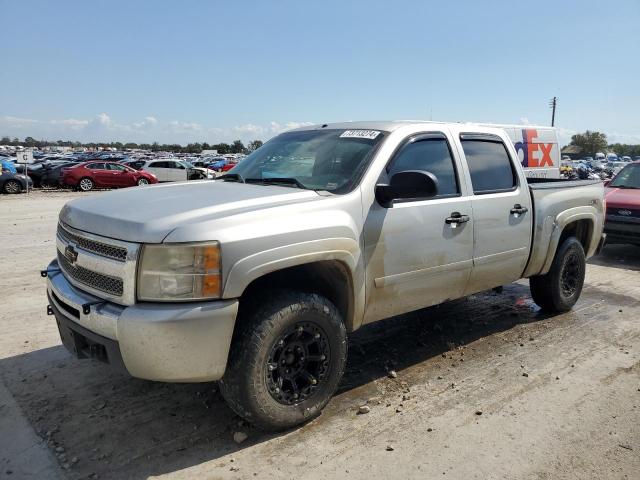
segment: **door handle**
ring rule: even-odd
[[[528,207],[524,207],[519,204],[515,204],[513,208],[509,212],[514,215],[516,218],[520,215],[525,213],[528,211]]]
[[[461,224],[468,222],[471,218],[467,215],[463,215],[458,212],[453,212],[450,217],[445,218],[445,223],[451,226],[451,228],[457,228],[458,225]]]

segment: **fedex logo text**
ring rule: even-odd
[[[534,143],[534,139],[538,138],[538,133],[536,129],[523,129],[522,132],[523,141],[514,143],[517,154],[521,151],[523,152],[523,156],[522,163],[523,167],[543,167],[546,165],[553,167],[553,161],[551,155],[551,151],[553,147],[553,143]]]

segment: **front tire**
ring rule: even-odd
[[[138,178],[137,185],[140,186],[145,186],[149,184],[149,181],[145,178],[140,178],[139,180]]]
[[[344,372],[347,355],[347,337],[343,319],[334,305],[327,299],[317,294],[276,292],[261,303],[259,307],[242,317],[234,335],[226,371],[220,383],[220,390],[228,405],[239,415],[259,428],[266,430],[283,430],[299,425],[319,415],[337,388]]]
[[[22,185],[16,180],[8,180],[4,183],[3,187],[3,191],[7,194],[17,194],[21,193],[22,189]]]
[[[583,287],[586,268],[586,260],[584,250],[581,243],[574,237],[568,237],[558,249],[548,274],[530,277],[530,288],[533,299],[544,311],[555,313],[568,312],[579,299]]]
[[[85,177],[86,178],[82,178],[78,184],[78,188],[82,191],[87,192],[92,190],[93,189],[95,185],[92,179]]]

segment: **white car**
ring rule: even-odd
[[[156,175],[159,182],[167,182],[193,180],[210,179],[214,178],[214,173],[207,169],[194,167],[187,162],[170,159],[156,159],[147,161],[140,169]]]

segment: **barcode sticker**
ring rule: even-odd
[[[375,139],[380,133],[380,131],[370,130],[347,130],[341,134],[339,138],[354,138]]]

